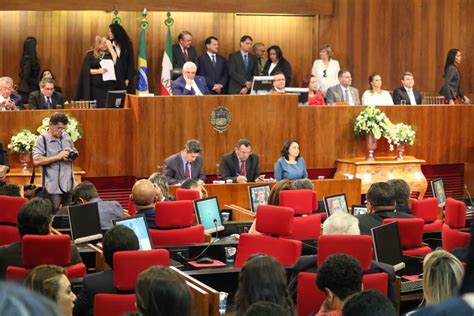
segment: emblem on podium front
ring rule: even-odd
[[[232,119],[232,115],[230,111],[227,107],[223,106],[218,106],[211,112],[210,121],[211,124],[214,130],[215,130],[219,133],[222,133],[226,131],[229,127],[231,123]]]

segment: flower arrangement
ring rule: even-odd
[[[376,139],[380,139],[384,135],[385,135],[391,123],[390,121],[384,112],[374,106],[368,106],[362,111],[358,115],[354,122],[354,137],[360,137],[367,134],[373,134]]]
[[[37,136],[30,131],[26,129],[25,129],[12,136],[8,145],[8,149],[9,148],[11,152],[25,153],[32,152]]]
[[[65,131],[70,137],[73,142],[75,142],[80,139],[82,138],[82,132],[76,119],[66,114],[67,117],[69,122]],[[47,131],[47,130],[49,126],[49,117],[45,117],[42,121],[42,124],[37,128],[37,132],[41,134]]]
[[[394,149],[394,145],[413,145],[416,139],[416,133],[412,127],[412,126],[402,123],[396,124],[391,124],[385,136],[390,146],[390,150],[393,151]]]

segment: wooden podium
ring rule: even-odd
[[[392,157],[381,157],[374,160],[370,161],[365,158],[336,159],[337,165],[337,170],[334,179],[346,179],[357,178],[361,179],[361,194],[365,194],[372,183],[379,182],[384,182],[390,179],[402,179],[406,181],[410,187],[411,191],[419,192],[418,199],[422,199],[427,189],[427,181],[421,170],[421,165],[425,160],[415,158],[407,155],[404,160],[396,160]]]
[[[7,176],[7,183],[16,184],[23,188],[23,185],[27,184],[30,182],[32,170],[31,165],[27,173],[23,173],[21,169],[15,168],[11,169]],[[74,167],[74,178],[76,185],[82,182],[82,177],[87,173],[78,167]],[[41,174],[41,169],[37,167],[35,177],[35,181],[34,181],[37,186],[40,186],[42,181]]]

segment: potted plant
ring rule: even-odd
[[[369,152],[368,160],[375,160],[374,152],[377,147],[377,140],[381,138],[387,132],[388,128],[391,124],[390,120],[388,118],[384,112],[374,106],[369,106],[359,113],[359,114],[354,121],[354,127],[353,129],[355,137],[359,137],[366,136],[367,148]]]
[[[23,129],[23,130],[12,136],[8,145],[8,147],[12,153],[19,153],[19,160],[22,165],[22,172],[27,173],[28,171],[28,164],[31,160],[31,153],[33,149],[37,136],[27,129]]]
[[[416,133],[412,127],[412,126],[402,123],[392,124],[387,131],[386,137],[390,147],[390,150],[393,151],[395,146],[397,147],[397,160],[403,160],[404,158],[405,145],[414,145],[416,138]]]

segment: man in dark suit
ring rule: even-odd
[[[248,35],[244,35],[240,40],[240,50],[231,54],[228,60],[229,85],[228,90],[228,94],[246,94],[250,93],[253,77],[257,72],[257,61],[255,56],[249,53],[252,47],[253,39]]]
[[[2,143],[0,143],[0,185],[5,184],[6,180],[6,175],[8,172],[10,168],[9,167],[9,161],[7,152],[3,147]]]
[[[13,82],[12,78],[8,77],[0,77],[0,110],[20,110],[24,109],[22,100],[20,95],[16,94],[13,90]]]
[[[366,196],[368,213],[363,215],[357,216],[359,222],[360,234],[371,235],[371,228],[382,225],[384,218],[415,218],[412,215],[401,212],[395,212],[396,204],[396,195],[395,191],[391,185],[385,182],[376,182],[378,183],[373,183],[367,192]]]
[[[83,280],[81,291],[76,300],[73,313],[74,316],[89,315],[93,315],[94,307],[94,299],[96,294],[114,294],[119,293],[114,284],[114,273],[113,256],[115,252],[120,251],[139,250],[139,242],[137,237],[132,229],[124,225],[116,225],[106,232],[103,238],[103,253],[105,261],[111,269],[107,271],[100,272],[86,275]]]
[[[202,170],[203,164],[203,159],[200,155],[201,149],[200,141],[193,139],[187,141],[183,150],[165,159],[164,163],[163,172],[167,178],[169,184],[177,184],[182,182],[188,178],[194,179],[203,184],[206,178]]]
[[[224,180],[231,179],[236,183],[257,182],[263,181],[264,175],[260,176],[259,165],[259,157],[255,154],[252,153],[252,145],[248,139],[240,139],[235,146],[234,151],[226,154],[221,158],[220,167],[221,176]]]
[[[64,99],[62,95],[54,90],[54,80],[51,78],[43,78],[40,82],[40,90],[31,92],[29,96],[29,101],[30,109],[52,109],[63,108],[64,103]]]
[[[187,31],[182,31],[178,36],[178,42],[172,46],[173,61],[172,62],[174,70],[178,68],[183,68],[184,63],[188,61],[194,62],[196,65],[198,61],[196,49],[192,45],[192,34]]]
[[[197,76],[196,77],[197,67],[193,62],[186,62],[183,66],[183,70],[182,75],[172,82],[172,89],[173,95],[208,95],[210,94],[205,77]]]
[[[404,104],[413,105],[422,104],[423,98],[419,91],[418,91],[413,88],[415,83],[413,74],[410,72],[404,72],[401,78],[401,81],[403,86],[399,88],[394,90],[392,96],[394,104],[402,104],[404,100]]]
[[[224,94],[227,86],[228,81],[227,64],[225,58],[218,54],[219,43],[217,37],[211,36],[206,39],[205,43],[207,49],[206,53],[199,57],[198,61],[199,63],[199,68],[197,74],[204,77],[206,80],[208,88],[212,94]]]
[[[253,52],[255,56],[257,59],[257,70],[256,72],[258,76],[264,76],[264,68],[267,61],[268,60],[266,56],[266,49],[264,44],[260,42],[258,42],[253,45]]]

